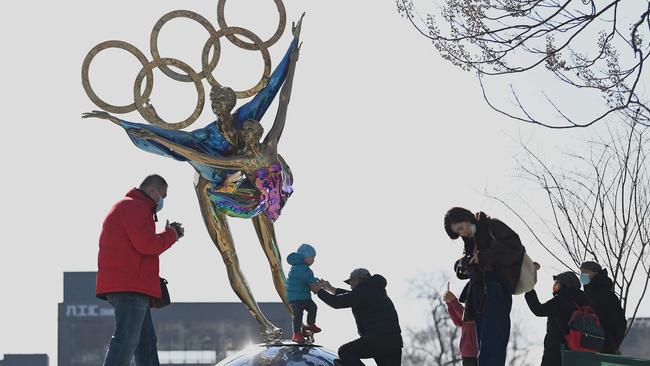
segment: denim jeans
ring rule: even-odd
[[[507,349],[510,332],[510,313],[512,305],[512,296],[506,292],[503,286],[494,272],[489,271],[485,273],[486,277],[487,293],[484,311],[476,318],[476,326],[479,352],[478,355],[478,366],[505,366]]]
[[[136,366],[160,366],[157,351],[155,330],[150,309],[150,296],[134,293],[116,293],[105,296],[115,310],[115,331],[110,343],[103,366],[129,366],[134,357]]]
[[[290,301],[290,305],[293,313],[293,333],[302,333],[302,325],[303,313],[306,309],[307,313],[307,324],[310,325],[315,324],[317,311],[317,306],[313,300],[309,299],[310,300],[304,300]]]

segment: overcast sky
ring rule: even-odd
[[[549,157],[585,132],[557,132],[524,126],[499,116],[484,103],[474,76],[452,67],[396,13],[394,1],[285,1],[289,21],[306,11],[301,38],[304,42],[296,73],[287,122],[279,149],[295,173],[295,191],[275,226],[283,257],[304,241],[313,244],[318,252],[313,272],[339,286],[354,267],[365,267],[388,278],[388,291],[399,309],[403,327],[423,325],[427,315],[426,306],[408,295],[409,280],[422,274],[449,269],[462,250],[459,242],[448,240],[441,223],[447,208],[457,204],[501,218],[520,232],[529,253],[543,265],[539,286],[542,299],[548,298],[554,265],[504,207],[482,195],[486,189],[514,202],[522,197],[543,212],[543,196],[527,188],[515,176],[514,154],[518,151],[511,137],[520,137]],[[80,113],[96,109],[82,90],[80,75],[82,59],[93,46],[109,38],[130,42],[149,56],[149,35],[156,20],[169,11],[181,8],[198,12],[216,24],[216,1],[40,1],[3,2],[0,9],[3,77],[2,87],[4,140],[0,147],[3,170],[0,212],[5,223],[0,254],[0,291],[3,295],[0,316],[0,353],[48,353],[52,364],[56,366],[57,304],[62,301],[63,271],[96,271],[97,242],[103,218],[112,204],[150,173],[159,173],[169,181],[168,197],[159,218],[184,222],[187,235],[161,257],[161,273],[170,280],[174,301],[236,301],[222,262],[203,225],[193,187],[193,171],[189,165],[138,151],[121,128],[102,120],[81,120]],[[91,68],[93,86],[101,97],[116,104],[129,104],[139,63],[126,52],[111,50],[100,54]],[[258,301],[278,301],[267,265],[250,220],[230,219],[242,267]],[[183,19],[167,23],[160,37],[161,55],[182,59],[198,70],[206,33],[199,25]],[[225,84],[241,90],[255,83],[262,70],[260,53],[240,50],[222,40],[223,54],[215,75]],[[157,70],[152,103],[166,120],[181,120],[190,114],[196,99],[193,86],[172,81]],[[278,17],[272,1],[239,0],[226,4],[228,24],[247,27],[264,39],[273,33]],[[319,324],[324,330],[318,342],[333,349],[357,335],[350,311],[328,309],[319,300]],[[518,318],[524,318],[543,336],[544,319],[532,319],[521,296],[514,298]],[[290,43],[290,29],[271,50],[274,67]],[[215,118],[207,107],[202,116],[190,129],[202,127]],[[275,103],[262,121],[267,130],[274,119]],[[136,112],[120,117],[132,121],[143,121]],[[452,282],[452,287],[459,292],[461,282]]]

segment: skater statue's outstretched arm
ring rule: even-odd
[[[87,112],[83,113],[81,117],[84,118],[96,118],[108,120],[112,122],[117,125],[120,125],[121,120],[118,118],[112,115],[107,112],[99,110],[94,110],[91,112]]]
[[[239,155],[228,157],[222,157],[205,154],[184,146],[165,139],[145,129],[140,129],[132,133],[135,137],[149,140],[160,144],[166,147],[189,160],[199,163],[222,169],[235,170],[241,170],[245,168],[247,160],[245,156]]]
[[[188,147],[201,146],[203,141],[200,134],[196,135],[194,133],[180,130],[167,130],[160,127],[147,124],[131,122],[121,119],[101,110],[94,110],[94,111],[81,114],[83,119],[94,118],[107,120],[123,128],[133,143],[139,148],[147,152],[163,156],[172,158],[178,161],[187,161],[188,159],[174,152],[160,144],[153,144],[150,140],[139,138],[133,134],[134,131],[147,130],[163,139]],[[212,146],[216,150],[221,148],[225,151],[227,148],[227,141],[224,140]]]
[[[276,148],[283,131],[286,120],[288,106],[290,99],[296,64],[299,56],[300,46],[296,45],[293,49],[291,54],[289,67],[285,81],[280,93],[278,109],[274,123],[271,129],[263,142]],[[301,27],[302,17],[296,26],[293,27],[294,38],[295,36],[294,42],[298,42]]]

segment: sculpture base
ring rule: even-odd
[[[216,366],[288,366],[332,366],[336,365],[337,354],[317,345],[304,345],[286,341],[281,343],[263,344],[254,345],[232,355],[217,364]]]

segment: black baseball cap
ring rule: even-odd
[[[370,277],[370,273],[367,269],[363,268],[357,268],[351,272],[349,279],[348,279],[344,281],[346,284],[350,284],[351,279],[356,278],[365,278]]]

